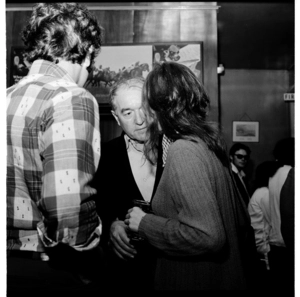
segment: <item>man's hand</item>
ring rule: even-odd
[[[126,261],[133,259],[137,252],[133,245],[131,243],[130,245],[130,240],[127,234],[128,230],[128,228],[123,221],[118,221],[113,222],[110,228],[110,242],[113,250],[116,255],[120,258]]]

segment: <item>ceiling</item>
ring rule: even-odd
[[[289,1],[279,2],[216,2],[219,7],[217,16],[218,30],[218,59],[219,63],[224,65],[225,69],[281,69],[294,70],[295,18],[294,1]]]

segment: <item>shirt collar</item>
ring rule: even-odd
[[[39,74],[51,76],[75,83],[75,82],[67,72],[62,68],[56,64],[52,62],[45,60],[39,59],[34,61],[30,68],[29,74],[27,75],[34,75]]]
[[[143,147],[140,147],[136,144],[135,146],[135,141],[131,139],[128,135],[124,133],[124,137],[126,145],[127,150],[130,149],[131,145],[132,146],[136,149],[132,151],[137,151],[143,153]]]
[[[243,170],[239,171],[235,165],[231,162],[231,165],[232,171],[236,173],[242,177],[245,177],[245,174]]]

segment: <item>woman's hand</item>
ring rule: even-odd
[[[130,230],[137,233],[141,219],[147,214],[138,207],[134,207],[130,209],[129,209],[127,214],[125,218],[126,218],[124,222],[128,226]]]
[[[130,245],[130,240],[127,234],[127,232],[128,226],[125,225],[123,221],[117,220],[112,223],[112,224],[110,228],[110,243],[114,252],[119,258],[127,261],[128,260],[134,258],[137,252],[133,245],[131,243]]]

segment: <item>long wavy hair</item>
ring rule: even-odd
[[[56,62],[59,57],[75,63],[81,64],[89,52],[91,56],[91,66],[95,57],[99,53],[102,42],[103,34],[103,28],[99,25],[97,20],[86,7],[76,3],[38,3],[33,8],[33,12],[28,23],[22,32],[22,39],[26,47],[27,59],[30,63],[38,59],[43,59],[52,62]],[[92,53],[90,50],[92,45]]]
[[[202,84],[195,74],[187,66],[173,62],[166,62],[156,65],[147,77],[143,89],[143,100],[144,108],[147,110],[152,122],[149,126],[149,139],[145,146],[145,155],[148,157],[153,147],[157,146],[158,139],[160,133],[163,133],[172,140],[183,139],[194,141],[198,138],[202,139],[208,147],[221,161],[224,165],[228,166],[228,160],[226,152],[226,145],[220,134],[219,128],[217,124],[213,122],[207,121],[207,117],[210,105],[210,100]]]

